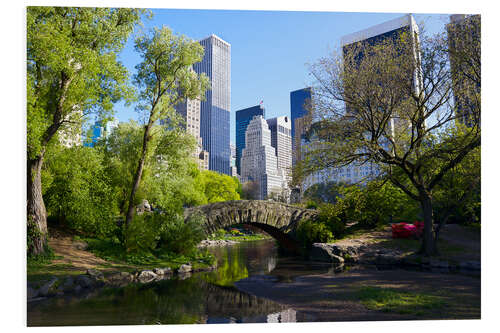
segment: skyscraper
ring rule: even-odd
[[[446,27],[448,35],[450,64],[453,83],[453,93],[456,113],[458,117],[458,121],[468,126],[472,126],[476,121],[474,111],[480,101],[480,81],[472,79],[477,75],[469,75],[472,70],[478,70],[480,62],[481,52],[481,19],[480,15],[469,15],[458,14],[450,16],[450,22]]]
[[[280,116],[275,118],[267,119],[268,126],[271,133],[271,146],[275,148],[277,159],[277,165],[278,169],[283,170],[287,177],[291,176],[292,160],[292,150],[291,127],[291,119],[287,116]]]
[[[255,116],[251,121],[248,126],[245,134],[246,144],[242,154],[241,163],[241,178],[243,183],[249,181],[255,182],[258,186],[258,194],[257,199],[263,200],[268,198],[272,193],[280,195],[287,190],[287,183],[285,175],[283,171],[278,169],[277,157],[274,149],[271,145],[271,132],[265,119],[261,116]]]
[[[203,46],[205,51],[203,60],[201,62],[194,64],[193,68],[197,74],[205,73],[210,80],[211,86],[205,95],[205,100],[201,102],[200,127],[200,135],[202,139],[203,149],[209,152],[209,169],[220,173],[231,174],[230,165],[230,111],[231,79],[230,75],[231,63],[231,45],[215,35],[212,35],[198,42]]]
[[[201,104],[200,99],[191,99],[187,98],[186,100],[180,103],[175,106],[176,111],[182,116],[185,122],[183,125],[187,132],[194,136],[197,142],[197,146],[193,156],[198,164],[200,170],[208,170],[208,160],[209,156],[207,152],[203,150],[202,139],[200,135],[200,120]]]
[[[237,171],[241,176],[241,160],[242,152],[245,147],[245,135],[247,127],[250,122],[254,116],[261,116],[265,119],[265,108],[261,105],[257,105],[252,107],[247,108],[236,111],[236,132],[235,130],[236,138],[236,163]]]
[[[309,114],[307,107],[311,99],[312,91],[311,87],[305,88],[290,92],[291,123],[292,148],[294,152],[299,149],[300,141],[300,134],[296,132],[296,120],[305,116]],[[295,165],[297,156],[294,154],[292,158],[292,164]]]

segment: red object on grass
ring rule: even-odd
[[[419,222],[417,221],[413,224],[409,224],[404,222],[393,224],[391,225],[392,233],[392,238],[410,238],[413,236],[417,236],[417,237],[421,235],[423,230],[423,222]]]

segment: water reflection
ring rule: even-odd
[[[129,285],[122,288],[110,288],[97,291],[82,297],[70,297],[56,298],[28,304],[28,326],[90,325],[157,324],[227,323],[274,322],[286,322],[295,321],[296,317],[295,311],[275,302],[241,292],[234,288],[234,282],[252,275],[268,274],[275,269],[278,261],[276,247],[272,241],[246,243],[234,246],[212,249],[218,258],[218,270],[214,272],[199,273],[191,276],[184,276],[143,285],[139,284]]]

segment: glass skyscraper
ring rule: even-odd
[[[230,75],[231,63],[231,45],[220,38],[212,34],[212,35],[198,42],[204,47],[205,51],[203,60],[193,66],[195,72],[199,74],[205,73],[211,81],[211,86],[205,95],[205,100],[201,102],[200,129],[200,135],[202,139],[203,149],[209,152],[209,169],[215,171],[226,174],[231,175],[230,160],[230,109],[231,79]]]
[[[292,148],[295,152],[299,147],[296,146],[300,143],[300,138],[296,138],[296,119],[302,118],[309,113],[306,107],[307,103],[311,100],[311,93],[312,89],[309,87],[301,89],[290,92],[291,121]],[[296,156],[294,153],[293,158],[293,166],[296,162]]]
[[[236,132],[235,130],[236,138],[236,161],[237,173],[241,175],[241,160],[242,152],[245,147],[245,133],[248,125],[254,116],[261,116],[265,119],[265,109],[260,105],[247,108],[236,111]]]

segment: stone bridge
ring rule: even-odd
[[[206,233],[210,234],[222,228],[237,224],[246,224],[254,226],[266,232],[275,238],[279,242],[282,247],[290,252],[296,253],[300,252],[300,247],[294,236],[296,228],[301,220],[306,219],[314,219],[317,215],[317,211],[309,209],[305,209],[291,205],[272,201],[254,200],[238,200],[232,201],[220,202],[186,209],[184,213],[185,218],[197,213],[205,216],[206,220],[204,228]]]

